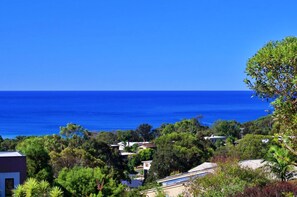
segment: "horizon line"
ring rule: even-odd
[[[185,91],[204,91],[254,91],[249,89],[245,90],[217,90],[213,89],[215,90],[0,90],[0,92],[47,92],[45,91],[50,92],[133,92],[131,91],[138,92],[143,92],[148,91],[146,92],[152,91],[156,92],[160,91],[159,92],[163,91],[164,92],[169,91],[167,92],[178,91],[180,92]]]

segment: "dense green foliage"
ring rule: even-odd
[[[297,155],[297,93],[297,37],[288,37],[280,41],[269,42],[252,57],[248,61],[246,69],[247,76],[246,83],[260,98],[271,101],[274,108],[273,114],[243,124],[233,120],[218,120],[210,127],[204,125],[196,118],[181,121],[171,124],[164,124],[154,130],[150,124],[141,124],[134,130],[93,133],[79,125],[71,123],[61,128],[59,135],[32,137],[17,137],[13,139],[3,139],[0,135],[0,151],[18,150],[27,156],[27,171],[29,179],[22,185],[15,189],[15,196],[59,196],[63,195],[58,187],[51,187],[56,184],[62,188],[65,196],[142,196],[141,188],[156,187],[156,180],[170,175],[187,171],[205,161],[209,161],[212,156],[229,157],[236,158],[240,160],[255,159],[265,159],[269,165],[272,172],[282,181],[288,181],[292,176],[292,165],[296,165],[296,160],[291,154]],[[190,190],[194,195],[209,196],[229,196],[242,194],[252,188],[261,193],[259,188],[270,188],[263,186],[269,182],[264,174],[260,172],[241,168],[233,162],[221,163],[214,174],[193,181]],[[129,192],[120,184],[120,180],[129,180],[129,173],[140,172],[138,167],[144,160],[153,160],[151,168],[145,181],[145,186]],[[118,150],[109,145],[121,142],[132,142],[149,141],[156,144],[156,149],[147,149],[141,150],[137,143],[131,147],[126,146],[124,150],[135,153],[131,156],[123,158]],[[211,135],[219,135],[226,136],[227,140],[219,140],[213,143],[203,138]],[[272,134],[277,137],[273,140]],[[165,194],[158,192],[161,196]],[[281,138],[277,138],[280,134]]]
[[[270,135],[274,133],[272,132],[276,132],[273,129],[273,118],[271,115],[267,115],[269,116],[262,117],[256,120],[247,122],[242,124],[243,132],[244,136],[246,134],[251,134],[266,135]]]
[[[65,193],[71,196],[89,196],[93,194],[101,196],[118,196],[124,191],[124,186],[120,184],[117,184],[115,180],[111,178],[112,176],[108,174],[106,169],[96,168],[75,167],[70,169],[65,168],[60,172],[56,182],[68,192]]]
[[[255,159],[259,159],[264,158],[267,153],[272,142],[272,137],[263,135],[259,135],[247,134],[245,137],[240,140],[239,140],[237,145],[235,147],[236,154],[240,160]]]
[[[43,139],[40,137],[33,137],[24,140],[17,145],[16,149],[26,155],[27,167],[27,172],[29,177],[33,177],[37,179],[38,180],[46,180],[50,182],[52,181],[52,171],[51,167],[49,163],[50,158],[48,152],[45,148],[43,144]]]
[[[236,139],[240,138],[241,126],[242,125],[238,122],[234,121],[224,121],[221,120],[217,121],[212,125],[211,130],[213,134],[218,135],[224,136],[235,139],[236,137]]]
[[[286,181],[293,177],[295,172],[291,170],[293,170],[293,164],[292,166],[293,161],[293,157],[287,149],[280,147],[273,145],[275,146],[271,146],[265,158],[268,163],[268,164],[271,169],[271,170],[276,176],[278,178],[282,181]]]
[[[130,170],[130,172],[133,172],[135,167],[140,166],[138,165],[142,165],[141,161],[145,161],[152,160],[153,158],[153,156],[155,152],[155,150],[148,148],[149,149],[144,149],[137,152],[137,154],[133,155],[130,157],[128,162],[128,166]]]
[[[208,159],[213,151],[206,146],[207,142],[205,142],[203,138],[199,140],[192,132],[186,133],[188,132],[173,132],[161,136],[155,140],[157,147],[157,151],[154,156],[151,168],[149,174],[148,181],[157,180],[155,179],[163,178],[169,175],[174,172],[184,172]]]
[[[157,129],[159,133],[159,135],[164,135],[169,134],[174,132],[179,133],[185,132],[188,133],[197,134],[202,131],[205,131],[208,127],[201,124],[197,118],[192,118],[194,119],[185,120],[171,124],[165,124],[160,127],[162,128]]]
[[[58,187],[50,187],[50,185],[48,182],[44,181],[37,181],[37,180],[33,178],[28,178],[23,185],[18,185],[16,189],[13,190],[13,196],[16,197],[39,197],[43,196],[48,197],[63,197],[63,191]]]
[[[155,180],[178,173],[185,172],[203,162],[211,159],[212,155],[230,157],[235,157],[242,160],[264,158],[272,143],[272,137],[267,135],[254,135],[260,133],[264,134],[271,133],[271,117],[269,116],[242,124],[235,121],[226,121],[220,120],[216,122],[210,128],[201,124],[198,119],[183,120],[173,124],[165,124],[158,128],[153,130],[150,125],[143,124],[134,130],[110,132],[91,133],[79,125],[69,124],[61,128],[61,135],[34,137],[19,137],[15,139],[0,139],[0,148],[5,151],[15,148],[27,156],[28,175],[35,178],[39,181],[46,180],[53,185],[57,185],[63,189],[65,196],[81,195],[86,196],[141,196],[145,188],[156,187]],[[153,160],[151,168],[146,177],[145,186],[139,188],[126,191],[120,183],[121,180],[129,180],[127,174],[139,172],[138,166],[142,165],[141,161]],[[119,150],[110,146],[119,142],[143,141],[150,140],[156,145],[156,149],[142,149],[136,144],[130,147],[126,146],[125,150],[136,153],[124,159],[120,154]],[[233,175],[234,183],[227,177],[226,182],[232,186],[224,191],[233,193],[237,191],[242,191],[243,187],[252,185],[247,183],[245,178],[237,177],[239,172],[252,176],[249,172],[239,170],[233,166],[229,168],[238,173]],[[203,138],[212,134],[228,136],[227,141],[219,141],[214,144]],[[211,176],[209,180],[218,183],[215,187],[228,188],[222,182],[225,175],[221,174],[216,181],[216,176]],[[241,139],[241,128],[243,128],[245,136]],[[280,164],[273,162],[274,166]]]
[[[248,77],[245,81],[250,88],[255,91],[256,94],[262,98],[267,99],[275,99],[272,103],[274,109],[273,115],[279,134],[284,135],[296,136],[297,126],[297,37],[288,37],[280,41],[272,41],[268,43],[262,48],[251,58],[249,60],[247,64],[246,71]],[[294,154],[297,155],[297,147],[296,138],[286,138],[288,139],[283,141],[283,145]]]
[[[297,187],[296,183],[284,182],[276,182],[266,185],[265,187],[257,186],[246,188],[244,191],[237,194],[234,197],[279,197],[292,197],[297,195]]]
[[[242,168],[238,166],[237,162],[231,161],[220,163],[214,174],[211,174],[201,178],[194,180],[190,186],[190,193],[194,194],[194,196],[215,197],[222,197],[231,196],[239,192],[243,192],[245,188],[258,185],[263,186],[269,182],[265,175],[262,171],[256,170],[256,171],[246,168]]]

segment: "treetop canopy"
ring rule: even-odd
[[[245,81],[249,87],[255,91],[257,95],[263,98],[275,98],[280,97],[284,100],[296,100],[297,96],[297,37],[287,37],[280,41],[271,41],[258,51],[253,57],[248,60],[246,70],[248,77]]]

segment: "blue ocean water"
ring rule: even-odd
[[[40,135],[58,133],[59,127],[71,122],[81,125],[90,130],[94,130],[99,131],[103,130],[110,131],[120,129],[135,129],[140,123],[148,123],[158,128],[162,123],[173,123],[183,119],[196,117],[201,114],[204,117],[200,120],[205,124],[211,124],[216,120],[220,119],[229,120],[236,120],[242,122],[256,119],[267,114],[266,110],[272,110],[268,102],[265,102],[255,97],[251,98],[253,92],[247,91],[15,91],[2,91],[0,94],[0,134],[4,137],[13,137],[17,135]]]

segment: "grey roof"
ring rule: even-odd
[[[216,165],[218,164],[209,162],[205,162],[200,165],[196,166],[196,167],[189,170],[188,172],[200,171],[203,170],[215,168],[218,166]]]
[[[262,159],[255,159],[253,160],[244,160],[239,162],[239,164],[242,168],[243,167],[254,169],[257,169],[262,167],[266,165],[268,163],[266,162]]]

